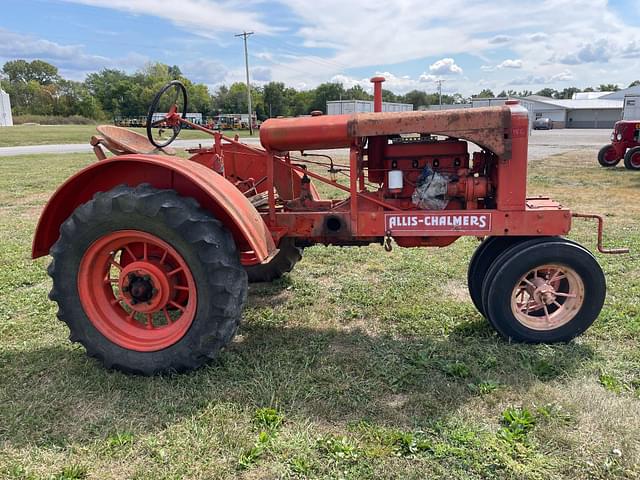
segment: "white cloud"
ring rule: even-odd
[[[382,88],[390,90],[398,94],[403,94],[413,90],[421,90],[434,92],[436,89],[435,81],[442,80],[442,77],[435,76],[424,73],[417,78],[412,77],[408,75],[397,75],[388,71],[377,71],[372,75],[377,76],[382,76],[386,79]],[[336,83],[341,83],[345,89],[358,85],[370,93],[374,90],[369,78],[358,79],[347,75],[339,74],[332,77],[330,81]],[[453,77],[443,83],[443,92],[448,93],[456,93],[460,84],[455,82]],[[466,81],[466,78],[460,81]]]
[[[203,83],[211,85],[215,85],[223,83],[227,79],[229,72],[228,68],[220,62],[212,60],[200,60],[198,61],[185,64],[182,68],[183,73],[190,79],[198,83]]]
[[[523,69],[523,61],[520,59],[507,59],[495,66],[489,65],[483,65],[479,68],[483,71],[488,72],[492,72],[497,70],[510,69]]]
[[[550,79],[550,83],[568,81],[574,80],[574,76],[572,72],[569,70],[564,70],[564,71],[551,76]]]
[[[497,35],[492,38],[488,40],[490,44],[499,45],[508,43],[512,41],[513,37],[506,35]]]
[[[520,59],[507,59],[497,65],[498,70],[499,69],[521,69],[523,66],[523,61]]]
[[[569,70],[565,70],[563,71],[549,76],[539,75],[530,75],[523,77],[517,78],[509,82],[508,85],[524,85],[529,86],[542,85],[546,85],[574,80],[573,73]]]
[[[276,25],[288,24],[287,30],[274,26],[271,3],[265,0],[234,2],[230,0],[62,0],[67,2],[112,9],[131,14],[155,16],[172,23],[186,32],[185,38],[226,38],[233,42],[231,34],[246,30],[256,31],[255,42],[269,34],[269,45],[261,51],[253,47],[254,66],[268,67],[270,71],[256,71],[259,77],[283,81],[290,85],[310,88],[337,75],[353,78],[350,72],[359,72],[355,77],[373,75],[373,69],[396,71],[407,71],[408,65],[431,63],[432,68],[423,73],[413,72],[410,78],[395,75],[384,87],[397,85],[397,89],[426,88],[440,78],[447,78],[446,88],[459,88],[465,94],[477,92],[478,87],[500,89],[513,82],[548,84],[573,80],[580,86],[619,82],[627,83],[637,78],[638,62],[633,60],[640,58],[640,28],[626,17],[616,13],[607,0],[494,0],[488,3],[471,0],[431,0],[427,9],[423,0],[323,0],[321,8],[311,8],[309,0],[277,0],[286,15],[278,19]],[[84,62],[87,67],[107,60],[88,53],[85,47],[49,44],[39,47],[54,51],[56,46],[71,49],[58,55]],[[224,75],[211,71],[210,79],[222,76],[226,81],[244,78],[242,56],[228,55]],[[194,62],[203,51],[185,49],[185,57]],[[495,20],[508,17],[509,22],[502,27]],[[480,69],[468,57],[474,57],[484,64]],[[488,71],[487,79],[478,78]],[[562,15],[558,12],[581,12]],[[0,38],[0,49],[6,47]],[[442,12],[456,12],[448,16]]]
[[[255,10],[255,2],[243,2],[248,9],[228,1],[203,0],[62,0],[69,3],[74,3],[97,7],[114,9],[134,14],[154,16],[165,19],[179,26],[196,32],[200,35],[211,38],[216,38],[220,32],[231,32],[252,31],[264,34],[272,34],[279,30],[271,26],[270,22],[261,20]]]
[[[250,69],[251,76],[251,80],[257,82],[269,82],[272,77],[272,73],[270,68],[262,66],[257,66]]]
[[[439,75],[459,75],[463,73],[463,69],[456,64],[454,58],[442,58],[429,66],[429,70],[432,74]]]
[[[542,32],[535,32],[535,33],[527,35],[528,40],[532,42],[541,42],[547,39],[548,39],[548,35],[546,33]]]
[[[52,63],[73,79],[82,79],[86,73],[105,68],[138,69],[148,62],[149,58],[134,52],[129,53],[117,59],[86,53],[84,45],[65,45],[43,39],[17,33],[0,28],[0,60],[7,60],[19,58],[30,60],[35,59],[41,59]]]
[[[586,63],[608,63],[612,56],[619,54],[620,50],[607,39],[602,38],[592,42],[581,45],[579,49],[559,58],[559,62],[565,64],[574,65]]]
[[[419,80],[423,82],[434,82],[438,81],[442,78],[441,77],[434,75],[424,73],[419,76]]]

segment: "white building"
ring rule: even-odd
[[[0,127],[7,126],[13,126],[13,122],[11,108],[10,99],[8,94],[0,88]]]
[[[521,99],[530,105],[524,105],[533,112],[533,120],[540,118],[549,118],[553,123],[553,128],[584,128],[605,129],[612,128],[616,122],[622,118],[623,99],[611,99],[606,96],[593,99],[556,99],[534,95]]]
[[[357,113],[365,113],[374,111],[374,101],[354,100],[341,100],[339,101],[327,101],[327,115],[335,115]],[[390,112],[413,111],[413,105],[400,103],[383,102],[382,107],[382,112]]]
[[[640,86],[620,92],[609,93],[591,98],[587,95],[577,99],[565,99],[559,100],[544,96],[534,95],[522,98],[517,98],[522,106],[528,110],[530,127],[537,118],[549,118],[553,123],[553,128],[584,128],[605,129],[612,128],[622,117],[624,98],[635,90],[640,94]],[[471,108],[502,105],[506,102],[507,98],[472,98],[471,103],[452,105],[432,105],[427,108],[430,110]]]
[[[572,99],[575,100],[589,100],[601,98],[609,94],[611,92],[577,92],[573,94]]]

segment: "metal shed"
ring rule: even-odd
[[[331,115],[335,115],[357,113],[366,113],[374,111],[373,105],[373,101],[355,100],[341,100],[339,101],[327,101],[327,114]],[[413,105],[411,104],[383,102],[382,107],[382,112],[390,112],[413,111]]]

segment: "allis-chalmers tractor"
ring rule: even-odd
[[[53,256],[48,272],[54,280],[50,298],[59,304],[58,317],[70,327],[70,340],[80,343],[107,367],[140,374],[191,370],[213,358],[230,342],[239,325],[250,281],[270,281],[291,270],[305,247],[316,244],[347,246],[382,244],[391,251],[393,241],[400,247],[445,247],[463,236],[483,238],[468,267],[468,286],[472,302],[498,332],[513,342],[564,342],[584,332],[598,316],[605,299],[605,275],[588,249],[564,238],[571,228],[573,212],[549,198],[526,196],[528,132],[528,112],[514,101],[504,106],[461,110],[382,113],[381,76],[374,81],[374,113],[266,120],[259,131],[262,149],[188,122],[181,114],[187,111],[186,89],[178,82],[169,83],[157,95],[148,113],[147,138],[121,128],[104,126],[91,141],[99,161],[76,174],[57,190],[42,213],[33,244],[33,257]],[[213,145],[189,150],[191,157],[183,160],[169,146],[184,124],[213,135]],[[321,199],[315,181],[346,192],[343,200]],[[306,151],[348,149],[345,164],[335,163],[330,151],[315,155]],[[155,111],[169,111],[160,122],[152,123]],[[602,251],[602,218],[590,216],[599,220],[599,247]],[[168,137],[158,138],[157,126],[169,131]],[[349,181],[336,181],[339,173]],[[115,154],[107,157],[103,147]]]
[[[623,158],[625,167],[630,170],[640,170],[640,121],[623,121],[616,122],[613,133],[611,135],[611,143],[602,147],[598,154],[598,160],[601,166],[606,167],[615,167]]]

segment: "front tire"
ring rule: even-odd
[[[597,157],[600,165],[607,168],[616,166],[620,162],[621,158],[618,158],[615,148],[611,144],[603,146],[599,151]]]
[[[483,288],[483,296],[485,311],[498,332],[511,341],[537,343],[566,342],[583,333],[597,318],[603,306],[606,294],[606,282],[603,272],[593,255],[582,247],[572,242],[560,238],[541,242],[526,242],[508,249],[495,263],[488,275]]]
[[[134,188],[122,185],[107,192],[97,193],[91,200],[77,208],[61,227],[59,238],[50,251],[53,258],[48,270],[54,284],[49,297],[59,304],[58,318],[67,324],[70,330],[70,340],[81,343],[89,356],[97,358],[108,368],[144,375],[192,370],[213,358],[231,341],[238,327],[247,295],[247,279],[232,236],[226,228],[208,212],[200,208],[195,200],[181,197],[173,190],[158,190],[144,184]]]
[[[484,309],[482,303],[482,288],[485,277],[487,273],[497,257],[501,255],[504,250],[517,243],[528,239],[531,237],[520,237],[499,236],[495,237],[488,237],[479,245],[472,256],[469,264],[467,277],[469,294],[474,305],[481,314],[485,316]]]
[[[635,147],[630,149],[625,153],[624,160],[624,164],[627,169],[632,170],[640,170],[640,147]]]

